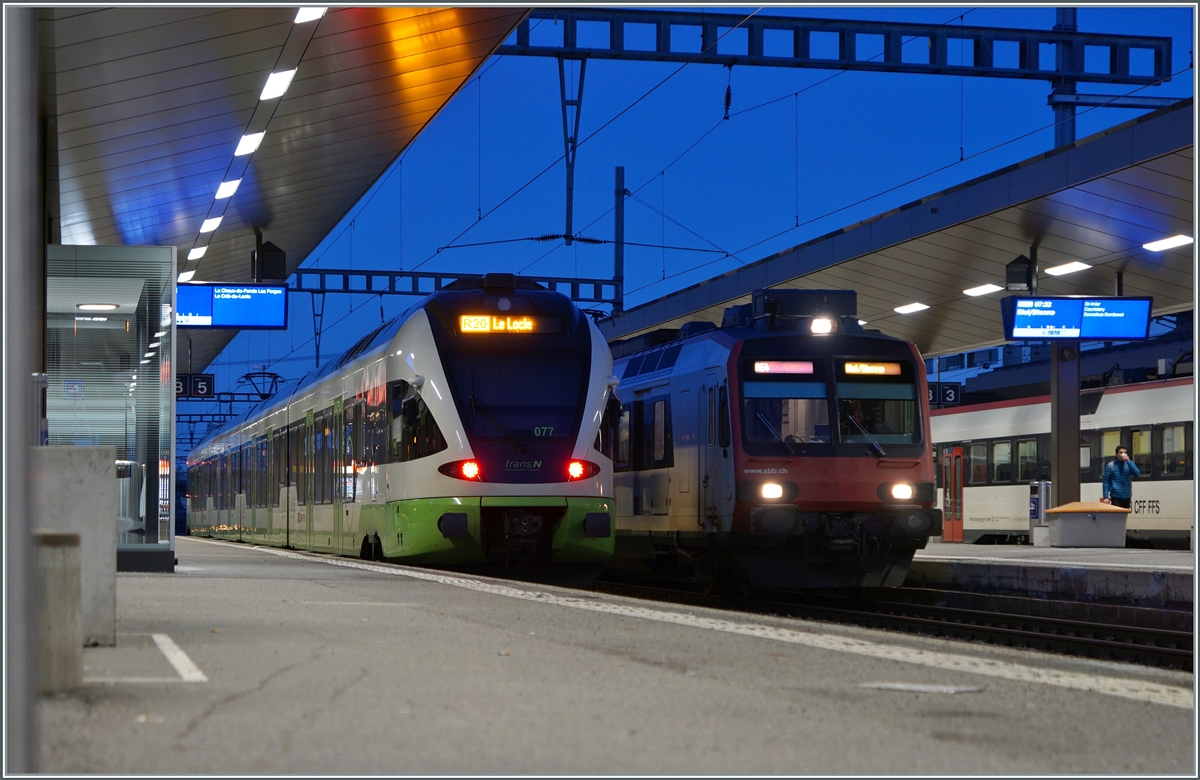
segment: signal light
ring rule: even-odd
[[[477,479],[480,474],[479,463],[469,460],[463,462],[460,468],[460,472],[463,478],[471,480]]]

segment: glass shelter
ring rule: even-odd
[[[174,489],[174,313],[175,247],[70,246],[52,245],[47,248],[46,309],[46,444],[54,446],[115,446],[116,454],[117,501],[112,513],[117,527],[117,569],[127,571],[174,571],[173,493]]]

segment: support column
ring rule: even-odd
[[[613,314],[623,312],[624,254],[624,204],[627,193],[624,180],[624,166],[616,166],[615,171],[615,217],[614,240],[614,295]]]
[[[34,684],[39,678],[32,642],[37,633],[31,602],[34,593],[32,529],[28,509],[28,448],[36,443],[41,421],[33,418],[31,377],[41,363],[38,354],[42,324],[36,320],[37,307],[31,299],[42,283],[37,274],[44,273],[43,219],[41,214],[39,149],[37,20],[35,8],[6,6],[3,10],[5,37],[4,133],[5,255],[2,272],[4,389],[3,428],[4,505],[6,648],[4,774],[36,772],[36,732],[33,721]]]
[[[1076,139],[1075,122],[1075,105],[1071,103],[1054,103],[1055,133],[1055,148],[1073,144]],[[1083,55],[1083,51],[1076,51],[1075,45],[1059,43],[1056,46],[1056,71],[1061,72],[1076,72]],[[1058,8],[1053,31],[1077,32],[1076,20],[1077,8]],[[1072,78],[1055,77],[1052,81],[1053,86],[1052,95],[1075,94],[1077,82]]]
[[[1079,404],[1080,370],[1078,342],[1055,339],[1051,346],[1051,474],[1053,503],[1058,506],[1080,500],[1080,437]]]

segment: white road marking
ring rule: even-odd
[[[208,678],[176,644],[167,634],[155,633],[150,635],[161,651],[184,682],[209,682]]]
[[[892,682],[876,682],[872,683],[861,683],[854,687],[877,690],[923,693],[952,694],[982,692],[985,686],[962,686]]]
[[[915,555],[914,561],[921,562],[933,561],[940,562],[971,563],[981,563],[1046,567],[1058,567],[1121,570],[1156,571],[1176,573],[1193,573],[1193,567],[1180,565],[1142,564],[1134,564],[1110,562],[1086,562],[1075,560],[1060,560],[1025,558],[1013,558],[993,556],[963,556],[924,554]]]
[[[119,678],[97,677],[83,677],[83,684],[160,684],[164,683],[177,684],[185,681],[177,677],[171,678]]]
[[[1152,682],[1028,666],[989,658],[933,651],[858,639],[806,629],[790,629],[758,624],[737,622],[605,601],[562,596],[542,591],[527,591],[468,576],[447,575],[396,565],[384,566],[344,559],[329,558],[258,546],[245,549],[306,561],[318,560],[331,565],[424,580],[516,599],[748,636],[948,670],[1029,683],[1035,683],[1114,696],[1127,699],[1186,709],[1195,708],[1192,689]]]

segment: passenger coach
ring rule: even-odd
[[[901,585],[915,551],[941,532],[941,516],[936,504],[923,359],[913,344],[861,328],[854,291],[758,290],[751,303],[726,310],[722,325],[689,322],[680,329],[613,344],[621,407],[613,450],[617,529],[617,565],[633,568],[680,569],[711,585],[726,580],[753,587],[868,587]]]
[[[602,416],[615,381],[609,349],[589,317],[564,296],[508,274],[490,274],[483,280],[458,280],[367,335],[345,353],[302,381],[290,395],[272,399],[204,439],[189,456],[188,524],[192,532],[299,549],[448,566],[500,565],[510,569],[597,572],[613,551],[612,464],[600,451]]]

